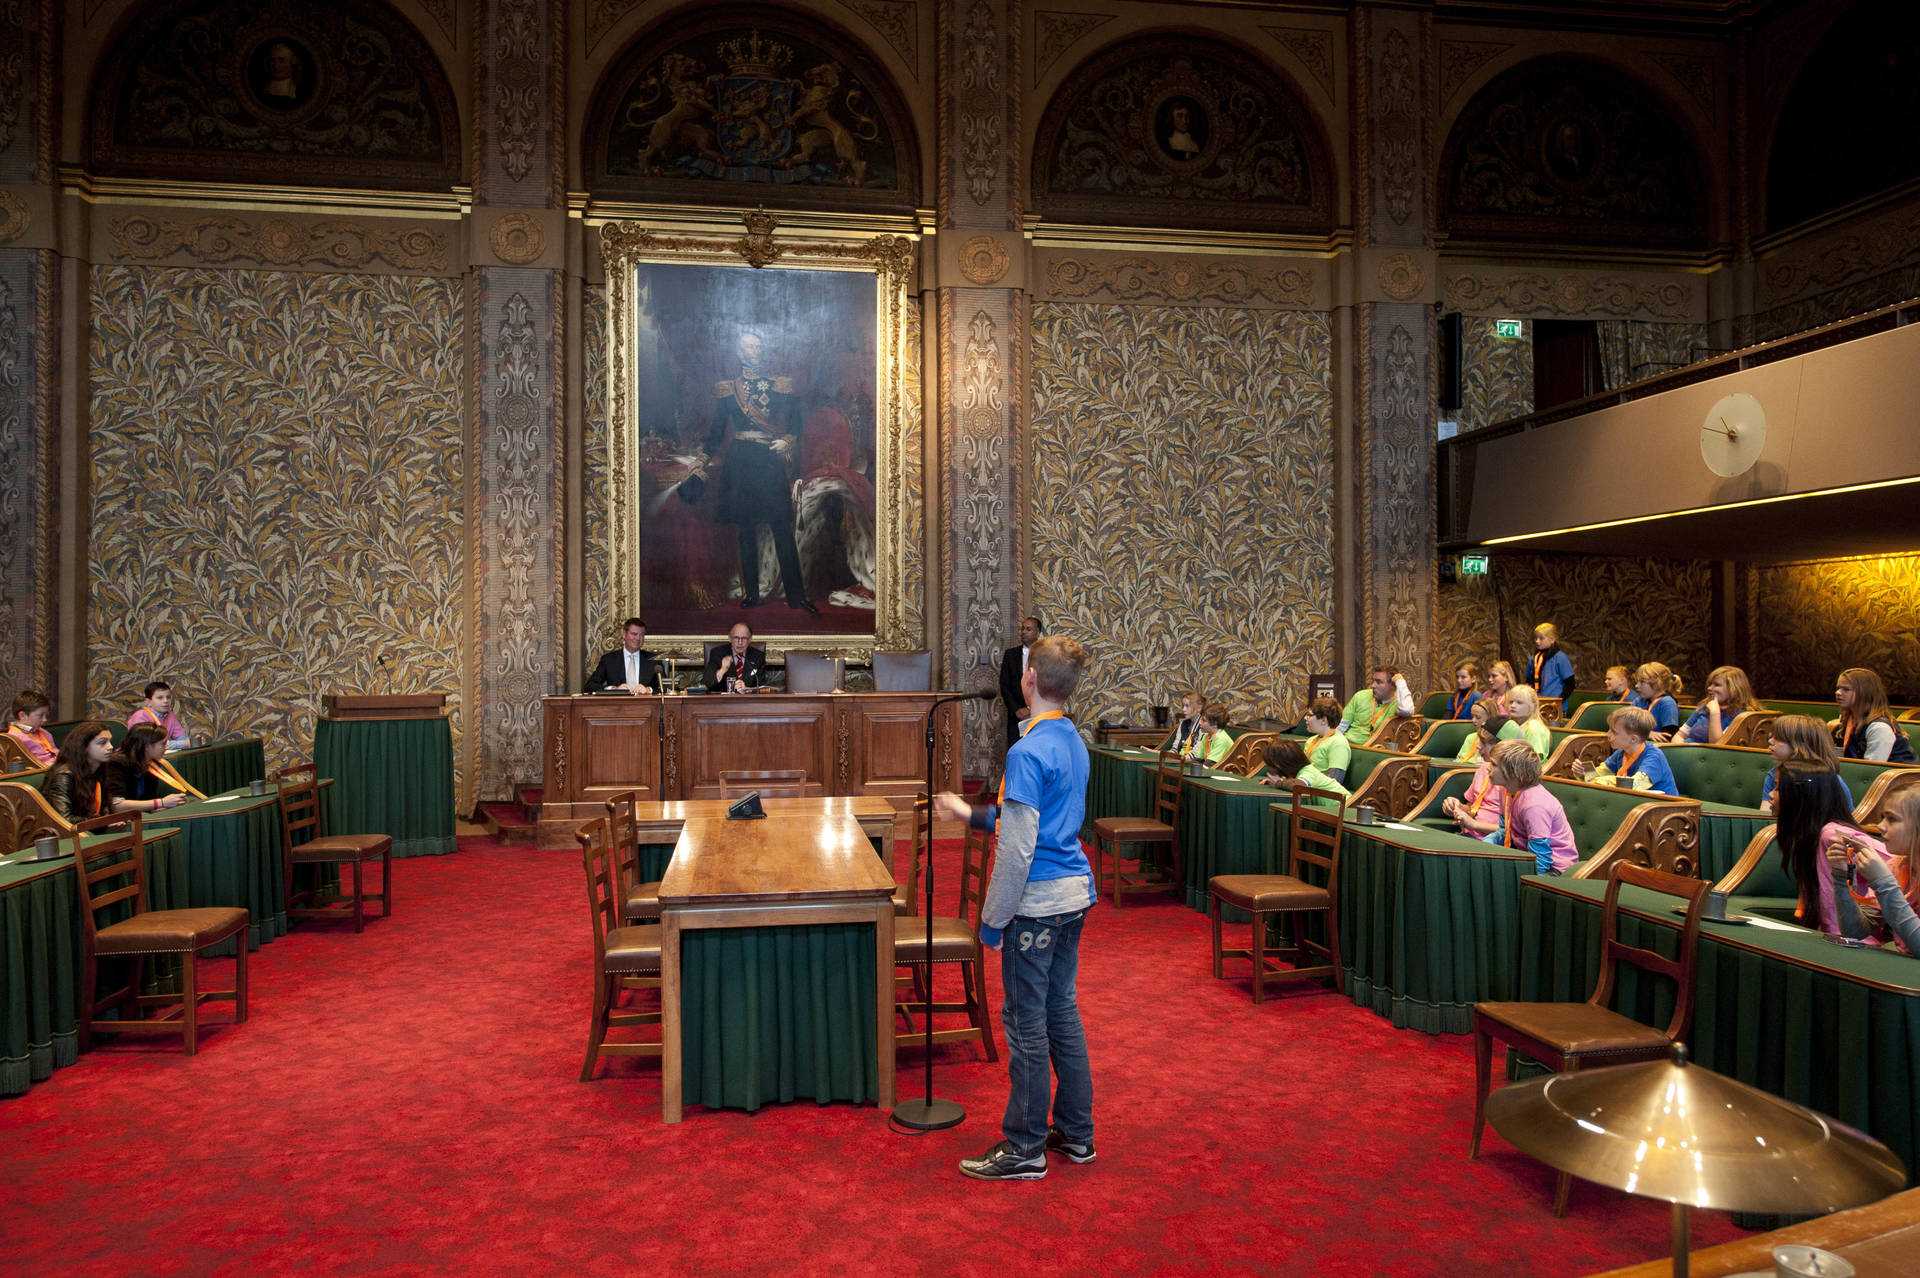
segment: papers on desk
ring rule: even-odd
[[[1744,914],[1743,919],[1752,925],[1768,929],[1807,934],[1809,929],[1796,925],[1752,914]]]
[[[1391,821],[1380,821],[1375,824],[1380,828],[1391,829],[1405,831],[1416,831],[1420,828],[1409,824]]]
[[[225,794],[206,798],[200,801],[209,804],[228,802],[252,796],[247,794]]]

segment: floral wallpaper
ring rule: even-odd
[[[608,511],[607,378],[607,305],[605,285],[589,285],[584,290],[583,410],[585,438],[583,452],[584,651],[576,656],[581,679],[600,654],[618,645],[617,624],[622,618],[611,615],[611,553]],[[904,521],[904,617],[909,634],[923,634],[924,584],[923,411],[921,377],[921,319],[918,301],[909,301],[907,318],[903,440],[906,480],[902,509]]]
[[[1331,336],[1323,314],[1242,309],[1035,303],[1032,329],[1033,549],[1034,601],[1049,630],[1088,640],[1094,659],[1074,703],[1081,721],[1149,722],[1149,706],[1167,704],[1189,687],[1226,702],[1237,719],[1297,716],[1308,674],[1333,669]]]
[[[1825,700],[1831,696],[1834,676],[1844,667],[1863,666],[1879,673],[1894,704],[1920,705],[1920,555],[1908,555],[1759,566],[1755,571],[1753,635],[1758,636],[1751,674],[1762,695]]]
[[[1495,332],[1496,317],[1463,315],[1461,327],[1461,403],[1455,418],[1462,433],[1526,415],[1532,411],[1534,383],[1532,321],[1523,321],[1521,338],[1499,338]]]
[[[1581,689],[1602,687],[1606,667],[1661,660],[1681,675],[1688,693],[1700,693],[1713,663],[1709,647],[1710,562],[1645,559],[1625,557],[1495,553],[1487,576],[1462,578],[1438,589],[1430,691],[1451,686],[1451,667],[1461,659],[1474,659],[1483,668],[1504,656],[1518,664],[1532,651],[1532,627],[1549,620],[1558,627]],[[1503,614],[1510,647],[1502,653],[1498,626]]]
[[[461,296],[458,281],[418,277],[98,266],[92,270],[90,608],[88,658],[92,713],[125,716],[150,678],[167,678],[192,732],[263,735],[271,767],[308,759],[322,693],[422,689],[447,693],[457,761],[461,760],[464,572]],[[461,811],[470,804],[469,777],[455,777]]]

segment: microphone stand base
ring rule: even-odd
[[[919,1131],[943,1130],[956,1126],[964,1120],[965,1112],[961,1106],[948,1100],[935,1098],[928,1100],[917,1099],[900,1103],[891,1113],[892,1121],[900,1126]]]

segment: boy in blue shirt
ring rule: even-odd
[[[1634,784],[1634,778],[1645,777],[1646,789],[1678,797],[1677,781],[1661,749],[1649,740],[1653,732],[1654,722],[1651,712],[1638,707],[1623,706],[1609,713],[1607,737],[1613,751],[1598,769],[1588,769],[1576,762],[1574,768],[1576,776],[1600,784],[1618,784],[1617,778],[1627,777],[1627,788],[1642,788]]]
[[[1049,1150],[1080,1164],[1094,1161],[1091,1071],[1076,995],[1078,946],[1086,911],[1095,901],[1092,870],[1079,840],[1089,771],[1088,751],[1063,709],[1084,668],[1088,653],[1079,642],[1056,634],[1032,645],[1021,688],[1031,712],[1007,758],[1000,804],[975,808],[950,793],[938,796],[939,810],[979,828],[999,831],[992,874],[981,909],[980,936],[985,946],[1002,952],[1003,986],[1002,1020],[1009,1052],[1010,1095],[1003,1122],[1003,1139],[978,1157],[961,1160],[963,1175],[984,1180],[1035,1180],[1046,1176]],[[1049,1122],[1049,1064],[1058,1083],[1051,1096],[1052,1126]]]

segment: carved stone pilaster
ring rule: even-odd
[[[474,334],[473,424],[470,430],[470,543],[474,620],[470,667],[476,716],[467,731],[479,754],[475,770],[480,798],[502,797],[541,776],[540,699],[557,690],[561,637],[560,599],[564,556],[562,507],[560,274],[524,268],[476,269],[471,329]]]
[[[940,11],[940,43],[941,47],[939,133],[941,152],[942,224],[949,228],[1017,230],[1024,197],[1024,169],[1020,163],[1021,118],[1016,68],[1021,65],[1020,37],[1022,17],[1018,0],[943,0]]]
[[[54,482],[57,459],[54,436],[55,352],[57,340],[54,255],[48,251],[0,250],[0,686],[31,687],[54,694],[53,682]]]
[[[475,28],[474,186],[479,201],[487,205],[542,208],[557,205],[564,195],[565,161],[560,104],[564,102],[564,48],[566,7],[562,0],[482,0]]]
[[[950,688],[989,686],[996,680],[1000,655],[1016,631],[1023,602],[1028,539],[1023,517],[1022,476],[1027,310],[1023,294],[991,289],[948,289],[940,294],[940,322],[946,348],[941,361],[942,481],[941,630],[947,641],[945,678]],[[970,775],[984,775],[1004,750],[1001,715],[994,707],[968,702],[963,735],[963,765]]]
[[[1427,670],[1434,606],[1435,519],[1433,505],[1432,309],[1418,304],[1376,303],[1367,305],[1358,325],[1361,463],[1356,472],[1360,515],[1354,549],[1361,594],[1361,640],[1356,677],[1373,664],[1392,664],[1414,676]]]
[[[1361,245],[1427,245],[1432,203],[1431,143],[1426,131],[1431,118],[1431,18],[1403,9],[1361,7],[1356,14],[1356,92],[1360,197],[1357,219]]]

